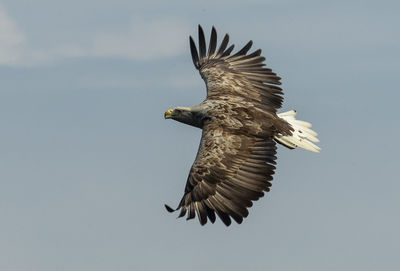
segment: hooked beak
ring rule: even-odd
[[[164,113],[164,117],[165,119],[169,119],[173,117],[171,116],[173,111],[173,109],[170,109],[168,110]]]

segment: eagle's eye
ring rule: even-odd
[[[180,109],[175,109],[174,112],[176,114],[181,114],[182,112],[182,110]]]

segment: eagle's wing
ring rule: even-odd
[[[281,107],[283,99],[281,95],[283,95],[282,89],[275,85],[280,85],[280,78],[270,69],[265,67],[265,58],[261,56],[261,48],[247,55],[252,45],[252,41],[250,41],[239,51],[231,56],[234,45],[227,48],[230,35],[226,34],[218,50],[216,50],[217,46],[217,33],[213,26],[208,51],[203,30],[199,24],[199,52],[192,38],[190,36],[190,45],[192,57],[195,66],[199,71],[207,86],[207,98],[231,95],[243,97],[253,102],[258,107],[268,112],[276,113],[277,109]]]
[[[193,219],[196,212],[202,226],[206,223],[208,217],[213,224],[216,218],[215,213],[221,218],[225,225],[229,226],[232,218],[239,224],[248,214],[247,208],[252,206],[252,201],[257,200],[264,195],[264,191],[269,191],[275,168],[276,150],[275,143],[272,138],[270,140],[233,133],[220,127],[217,122],[211,121],[205,124],[200,145],[196,159],[190,171],[182,200],[176,210],[180,209],[179,218],[187,214],[187,219]],[[167,210],[171,212],[175,210],[166,205]]]

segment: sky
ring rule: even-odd
[[[400,57],[399,1],[312,1],[277,0],[265,1],[179,1],[85,0],[56,1],[0,0],[0,270],[14,271],[95,270],[308,270],[396,270],[400,268],[398,257],[400,249],[399,144],[397,140],[400,130],[398,113]],[[289,150],[279,145],[276,173],[271,191],[251,208],[249,217],[240,225],[233,223],[228,229],[221,221],[201,227],[197,220],[186,221],[166,212],[164,203],[176,206],[181,199],[188,172],[196,154],[201,134],[201,130],[162,118],[164,111],[172,107],[197,105],[205,98],[205,86],[191,61],[188,36],[197,36],[198,23],[209,33],[214,25],[220,36],[227,32],[238,48],[249,40],[254,40],[254,49],[261,48],[269,66],[282,77],[285,100],[281,112],[296,108],[298,118],[310,121],[319,135],[322,152],[317,154],[301,150]]]

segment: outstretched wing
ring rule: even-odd
[[[176,210],[180,209],[179,217],[187,215],[187,219],[194,219],[196,212],[201,225],[206,224],[208,218],[213,224],[216,218],[215,212],[228,227],[232,218],[239,224],[248,214],[247,208],[252,207],[252,201],[257,200],[264,195],[264,191],[269,191],[275,168],[276,145],[272,138],[268,140],[250,136],[240,135],[223,129],[215,122],[209,121],[203,128],[202,138],[196,159],[190,171],[182,200]],[[168,211],[173,212],[172,208],[166,206]]]
[[[199,52],[192,37],[190,37],[190,45],[192,57],[195,66],[199,71],[207,86],[207,98],[226,96],[229,95],[244,97],[252,102],[258,107],[266,111],[275,113],[281,107],[283,100],[283,93],[281,88],[275,85],[280,85],[280,78],[270,69],[265,67],[265,58],[261,56],[261,48],[249,54],[248,53],[252,45],[252,41],[250,41],[240,50],[236,54],[231,55],[234,45],[228,47],[229,39],[229,34],[225,35],[218,50],[216,50],[217,46],[217,34],[215,28],[212,28],[210,42],[208,49],[206,44],[204,32],[199,24]]]

